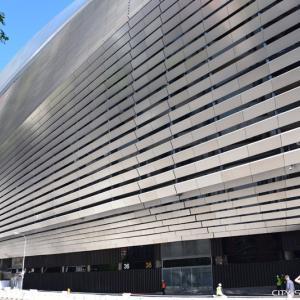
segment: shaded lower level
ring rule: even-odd
[[[233,289],[257,287],[275,286],[277,274],[289,274],[292,279],[298,276],[300,271],[300,231],[293,232],[225,238],[209,240],[184,241],[172,243],[140,246],[85,252],[26,257],[25,263],[26,271],[24,282],[24,288],[28,289],[51,290],[65,290],[69,288],[73,291],[81,292],[118,293],[128,292],[135,293],[159,293],[162,279],[167,282],[167,293],[186,294],[211,294],[217,284],[221,282],[225,289]],[[21,271],[21,258],[1,260],[1,270],[10,272],[13,277],[17,278],[17,274]]]

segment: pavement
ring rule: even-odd
[[[150,300],[151,297],[154,300],[164,300],[168,299],[177,300],[187,299],[191,300],[212,299],[212,298],[225,299],[243,300],[248,299],[272,299],[276,298],[276,300],[287,299],[287,297],[269,296],[243,296],[245,297],[237,296],[219,297],[215,297],[211,295],[204,296],[168,295],[132,295],[128,293],[117,295],[94,294],[74,293],[67,293],[66,291],[60,292],[45,292],[33,290],[20,290],[16,289],[12,290],[7,289],[5,290],[0,290],[0,300],[65,300]],[[300,296],[296,296],[295,298],[299,298],[300,300]]]

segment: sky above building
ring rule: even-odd
[[[9,37],[9,41],[4,44],[0,44],[0,73],[6,65],[11,61],[18,51],[22,49],[31,38],[38,32],[50,21],[65,8],[73,2],[73,0],[0,0],[0,11],[5,13],[6,25],[2,28]]]

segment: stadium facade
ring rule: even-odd
[[[300,268],[300,175],[299,0],[93,0],[76,13],[39,51],[0,92],[0,254],[2,271],[20,272],[24,243],[26,239],[25,288],[109,292],[159,292],[162,277],[167,281],[169,292],[209,292],[218,281],[230,288],[273,285],[276,273],[288,273],[295,277]]]

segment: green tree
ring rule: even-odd
[[[8,41],[9,38],[8,37],[2,29],[0,27],[0,42],[5,43],[7,41]],[[5,24],[5,14],[2,12],[0,12],[0,26],[6,25]]]

